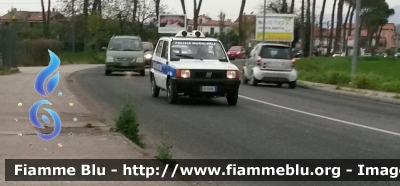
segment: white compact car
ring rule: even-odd
[[[289,46],[281,44],[265,43],[257,44],[251,52],[250,57],[246,62],[243,68],[242,75],[242,83],[245,84],[249,83],[253,86],[255,86],[259,83],[271,83],[276,84],[280,87],[282,84],[287,83],[292,90],[296,87],[297,77],[297,72],[294,66],[294,60]]]
[[[186,31],[182,31],[176,34],[175,37],[164,37],[160,38],[156,47],[152,60],[152,66],[150,73],[151,88],[153,97],[158,97],[161,89],[166,91],[169,104],[174,104],[178,101],[178,96],[201,97],[213,98],[214,97],[226,97],[227,101],[229,105],[236,105],[238,98],[238,92],[240,84],[240,72],[237,67],[229,61],[235,59],[228,57],[223,46],[219,40],[212,38],[206,38],[202,32],[196,30],[192,31],[190,28]]]

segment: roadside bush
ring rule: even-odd
[[[175,164],[176,162],[173,158],[173,156],[171,150],[173,146],[169,144],[168,136],[165,132],[163,135],[163,137],[161,143],[157,148],[157,151],[158,155],[154,157],[162,162],[162,163],[167,164]]]
[[[352,83],[355,88],[366,89],[368,89],[379,90],[380,86],[380,82],[382,82],[382,77],[378,75],[371,73],[367,74],[357,74]]]
[[[400,93],[400,82],[385,82],[380,86],[380,90],[382,91],[391,92],[395,92]]]
[[[105,64],[106,54],[105,52],[85,52],[75,53],[69,52],[67,53],[62,53],[58,54],[62,64],[71,64],[75,63],[82,64]]]
[[[342,72],[338,71],[327,71],[326,74],[326,83],[330,84],[339,85],[347,84],[349,83],[351,79],[349,74],[347,73]]]
[[[132,103],[126,103],[120,113],[119,117],[116,120],[116,132],[120,132],[124,135],[134,143],[142,148],[146,147],[143,141],[143,135],[139,134],[139,125],[137,122],[137,117]]]
[[[41,38],[43,39],[29,39],[18,43],[18,53],[17,57],[18,63],[21,66],[47,66],[49,63],[49,55],[48,50],[50,50],[54,52],[54,53],[58,53],[61,47],[62,47],[62,43],[60,41],[51,39],[45,39]]]

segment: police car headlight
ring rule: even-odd
[[[145,59],[151,59],[152,58],[152,54],[146,54],[145,57]]]
[[[179,77],[184,78],[189,78],[191,74],[190,75],[190,70],[179,70],[177,74]]]
[[[136,61],[136,62],[140,63],[143,62],[143,57],[138,57]]]
[[[227,71],[227,78],[230,79],[237,78],[238,76],[238,72],[236,71]]]
[[[106,58],[106,62],[114,62],[114,58],[111,56],[107,56]]]

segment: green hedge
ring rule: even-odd
[[[58,55],[60,59],[62,64],[71,64],[75,63],[82,64],[105,64],[106,54],[105,52],[82,52],[80,53],[61,53],[56,55]]]
[[[48,65],[49,61],[49,57],[48,50],[50,50],[57,54],[62,46],[61,42],[57,40],[45,39],[40,39],[32,40],[28,39],[18,43],[18,49],[17,62],[19,66],[44,66]]]
[[[400,93],[400,59],[377,57],[361,57],[358,61],[356,77],[352,83],[353,87],[357,88]],[[349,86],[351,69],[351,57],[311,57],[297,60],[295,64],[299,74],[299,79],[301,80],[344,86]]]

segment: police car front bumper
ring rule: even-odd
[[[233,93],[237,93],[239,88],[240,83],[240,79],[189,79],[177,78],[173,78],[172,80],[171,78],[172,87],[178,94],[182,94],[192,96],[198,95],[211,96],[225,96],[226,94]],[[209,88],[211,87],[212,89],[205,90],[203,87]]]

